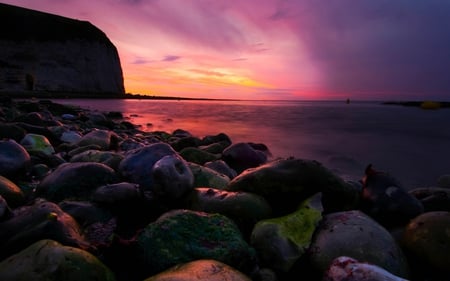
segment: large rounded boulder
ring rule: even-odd
[[[22,251],[4,260],[0,264],[0,280],[17,281],[27,280],[42,281],[77,281],[81,280],[88,281],[114,281],[115,277],[111,270],[106,267],[100,260],[88,252],[81,249],[62,245],[56,241],[50,240],[40,240]]]
[[[114,170],[104,164],[91,162],[81,162],[79,163],[65,163],[57,167],[57,169],[47,176],[43,180],[38,186],[36,190],[36,194],[45,198],[51,201],[58,202],[67,199],[77,199],[84,200],[89,199],[95,189],[100,186],[118,182],[118,178]]]
[[[30,165],[31,159],[29,154],[24,147],[19,144],[14,140],[10,140],[4,141],[0,140],[0,175],[7,177],[14,176],[24,173],[26,168]]]
[[[192,261],[200,259],[212,259],[223,262],[241,271],[245,272],[253,269],[255,262],[255,252],[244,240],[237,226],[228,218],[219,214],[213,214],[184,210],[175,210],[162,215],[159,219],[149,225],[137,236],[140,262],[143,264],[143,268],[147,270],[147,274],[153,274],[158,273],[178,264]]]
[[[268,158],[268,152],[263,150],[258,149],[258,147],[249,143],[245,143],[236,143],[231,145],[224,150],[222,154],[223,160],[231,167],[239,173],[249,168],[253,168],[263,164],[267,162]]]
[[[348,211],[332,213],[325,216],[317,229],[312,241],[310,248],[310,259],[311,263],[318,272],[323,273],[330,265],[335,258],[342,256],[347,256],[362,262],[367,262],[378,266],[385,269],[393,274],[404,278],[408,277],[409,271],[405,256],[393,237],[388,231],[374,220],[362,212],[356,211]]]

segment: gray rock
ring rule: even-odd
[[[32,134],[28,134],[21,140],[20,144],[30,153],[42,153],[46,155],[51,155],[55,153],[55,150],[49,141],[46,137],[42,135]]]
[[[63,132],[60,138],[61,141],[66,143],[70,143],[72,144],[76,143],[80,141],[82,137],[81,134],[75,131],[67,131]]]
[[[342,256],[346,256],[376,265],[394,274],[403,278],[407,278],[409,274],[409,268],[405,257],[402,251],[394,239],[388,231],[371,218],[362,212],[358,211],[347,211],[343,212],[338,212],[326,215],[317,229],[310,246],[310,261],[314,268],[318,270],[320,274],[324,273],[335,258]]]
[[[184,159],[177,155],[166,155],[155,163],[152,168],[151,173],[153,180],[153,190],[156,195],[159,196],[170,199],[179,199],[194,188],[194,176],[188,165]]]
[[[176,151],[172,147],[165,143],[155,143],[135,150],[129,151],[119,165],[119,171],[126,181],[139,184],[142,189],[146,190],[150,190],[153,188],[152,169],[154,164],[163,157],[169,155],[175,155]]]
[[[215,171],[211,169],[194,163],[189,163],[189,166],[194,176],[194,187],[209,187],[219,189],[225,189],[231,180],[226,176]]]
[[[40,182],[36,189],[36,194],[54,202],[58,202],[67,199],[78,199],[82,200],[89,199],[93,192],[97,187],[112,183],[118,183],[118,178],[114,170],[104,164],[89,162],[83,162],[81,163],[65,163],[61,165],[54,171]]]
[[[223,160],[238,173],[240,173],[245,170],[249,168],[253,168],[261,165],[267,162],[268,158],[265,152],[254,148],[248,143],[237,143],[231,145],[224,150],[222,154]]]
[[[212,169],[220,173],[225,175],[229,178],[232,179],[237,176],[237,173],[227,165],[225,161],[221,160],[216,160],[214,161],[205,163],[204,166],[208,168]]]
[[[118,141],[119,137],[114,132],[107,130],[103,130],[95,129],[83,136],[77,143],[78,146],[97,145],[103,150],[108,150],[116,144],[118,143]]]
[[[7,177],[11,176],[15,176],[24,172],[27,167],[30,163],[31,159],[29,154],[24,147],[19,144],[13,140],[9,140],[5,141],[0,140],[0,174]]]

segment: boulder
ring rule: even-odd
[[[26,168],[28,167],[31,162],[31,159],[29,154],[24,147],[19,144],[13,140],[8,140],[6,141],[0,140],[0,175],[7,177],[11,176],[13,177],[24,173]]]
[[[130,183],[126,182],[117,183],[101,186],[96,189],[92,195],[92,201],[97,203],[115,206],[120,206],[130,202],[134,202],[141,199],[142,197],[141,193],[137,184]]]
[[[108,150],[116,146],[117,146],[119,137],[118,136],[118,135],[111,131],[107,130],[105,130],[95,129],[83,136],[77,143],[78,146],[97,145],[103,150]]]
[[[2,176],[0,176],[0,194],[8,204],[10,206],[14,208],[24,203],[25,199],[24,193],[22,191],[17,185],[8,179]]]
[[[1,222],[8,219],[12,216],[12,212],[9,206],[8,205],[7,201],[0,195],[0,222]]]
[[[73,131],[69,130],[71,131],[66,131],[61,134],[60,139],[61,142],[73,144],[77,143],[81,140],[82,136],[81,134],[75,131]]]
[[[65,163],[57,167],[58,168],[40,182],[36,189],[37,196],[41,196],[51,201],[58,202],[67,199],[89,199],[95,189],[100,186],[118,182],[118,178],[114,170],[104,164],[89,162],[83,162],[79,163]]]
[[[425,187],[423,188],[418,188],[410,190],[409,193],[415,197],[415,198],[419,199],[422,204],[424,208],[424,212],[441,211],[445,211],[450,212],[450,188],[432,187]]]
[[[219,214],[213,214],[184,210],[175,210],[162,215],[159,219],[154,222],[149,224],[139,235],[137,239],[139,252],[138,257],[145,270],[147,270],[147,274],[154,274],[166,270],[175,265],[201,259],[213,259],[227,264],[245,273],[254,268],[256,260],[254,250],[245,242],[236,226],[231,220],[224,216]]]
[[[193,173],[194,179],[194,187],[209,187],[219,189],[225,189],[231,180],[226,176],[215,171],[211,169],[194,163],[188,163],[189,167]]]
[[[148,278],[143,281],[166,281],[170,280],[177,281],[251,281],[251,279],[242,273],[223,263],[215,260],[197,260],[194,261],[178,265],[149,278]]]
[[[25,136],[26,134],[26,130],[14,124],[8,123],[0,123],[0,139],[12,139],[16,141],[16,142],[20,142]]]
[[[180,151],[180,154],[186,161],[195,163],[201,165],[205,164],[204,163],[216,160],[220,158],[220,156],[207,152],[198,148],[192,147],[186,147]]]
[[[35,153],[42,153],[46,155],[51,155],[55,153],[55,150],[49,141],[46,137],[42,135],[32,134],[27,134],[21,141],[20,143],[30,154]]]
[[[53,240],[44,239],[36,242],[20,252],[6,259],[0,263],[0,280],[17,281],[25,280],[44,281],[58,281],[62,280],[69,281],[76,281],[80,280],[89,281],[114,281],[115,277],[111,270],[104,265],[100,260],[85,250],[63,245]]]
[[[216,160],[214,161],[205,163],[204,166],[207,168],[209,168],[214,170],[219,173],[224,175],[231,179],[232,179],[237,176],[237,172],[232,169],[222,160]]]
[[[322,207],[320,203],[320,198],[314,197],[302,203],[298,210],[288,215],[281,217],[262,220],[257,223],[252,231],[250,243],[256,250],[262,266],[266,266],[278,271],[286,273],[290,271],[293,266],[307,251],[310,245],[313,234],[319,222],[322,218]]]
[[[338,212],[325,215],[317,229],[313,237],[309,252],[311,265],[322,275],[336,257],[345,256],[351,257],[362,262],[367,262],[378,266],[394,274],[403,278],[407,278],[409,274],[409,268],[405,257],[402,251],[390,233],[382,226],[361,211],[350,211]]]
[[[266,152],[253,148],[255,147],[248,143],[235,143],[226,148],[223,152],[222,155],[223,160],[238,173],[240,173],[245,170],[249,168],[253,168],[261,165],[267,162],[268,158]]]
[[[78,162],[93,162],[105,164],[115,170],[117,170],[120,163],[124,158],[124,156],[118,153],[108,151],[92,150],[88,150],[81,153],[74,155],[69,161],[73,163]]]

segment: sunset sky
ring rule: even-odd
[[[450,1],[442,0],[226,0],[4,0],[0,2],[24,7],[91,22],[105,32],[118,49],[123,69],[126,92],[164,96],[255,99],[343,99],[348,97],[355,99],[429,99],[450,100]]]

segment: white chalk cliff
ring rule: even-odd
[[[113,94],[119,95],[124,93],[123,76],[117,49],[102,31],[88,22],[75,20],[4,4],[0,4],[0,92],[14,92],[31,91],[76,93]]]

